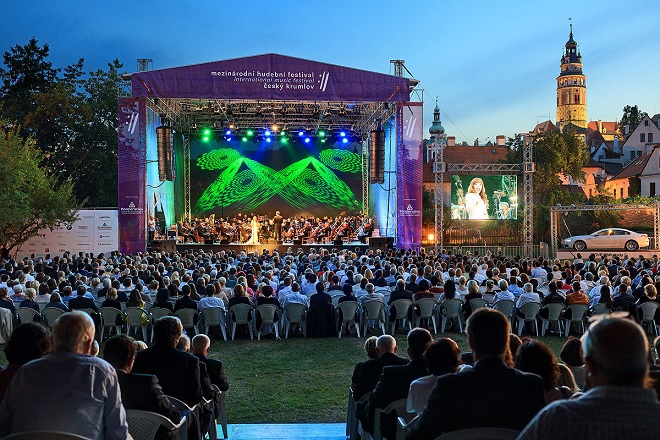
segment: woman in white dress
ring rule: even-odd
[[[484,184],[482,179],[478,178],[474,178],[470,183],[467,194],[465,196],[465,207],[468,214],[468,219],[488,219],[488,201]]]
[[[252,233],[250,239],[244,244],[251,244],[258,245],[260,244],[259,239],[259,234],[260,224],[257,218],[257,216],[253,216],[253,218],[250,223]]]

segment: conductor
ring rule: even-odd
[[[283,218],[280,213],[280,211],[276,211],[274,218],[273,217],[274,231],[275,239],[277,243],[282,243],[282,230]]]

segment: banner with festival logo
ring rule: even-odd
[[[47,229],[40,230],[38,234],[28,240],[17,252],[18,258],[30,257],[34,255],[38,257],[61,255],[66,251],[76,254],[80,252],[97,254],[102,253],[108,255],[119,248],[118,233],[118,211],[114,209],[89,209],[77,211],[78,220],[70,224],[62,224],[53,230]]]
[[[118,125],[119,129],[118,142],[118,197],[119,219],[119,236],[120,252],[125,253],[145,252],[146,248],[146,139],[146,106],[143,99],[135,98],[119,98]]]
[[[413,249],[421,246],[422,236],[422,200],[423,174],[423,104],[415,102],[397,103],[396,119],[397,134],[397,247],[401,249]]]

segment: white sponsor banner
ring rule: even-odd
[[[102,253],[108,254],[119,249],[118,236],[118,210],[79,210],[78,215],[79,219],[72,224],[63,224],[52,230],[46,229],[42,230],[35,236],[29,239],[20,249],[17,256],[19,258],[30,257],[33,253],[37,256],[53,255],[60,255],[66,251],[76,254],[80,252],[97,254]]]

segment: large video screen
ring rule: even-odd
[[[361,143],[322,143],[317,140],[306,143],[303,139],[292,138],[285,142],[277,140],[253,142],[191,140],[191,205],[193,217],[205,217],[212,214],[225,218],[248,214],[273,216],[277,209],[286,217],[300,216],[333,217],[341,213],[352,214],[361,209],[362,175]]]
[[[518,210],[517,175],[480,176],[468,175],[453,175],[451,187],[451,218],[461,220],[498,220],[517,219]]]

